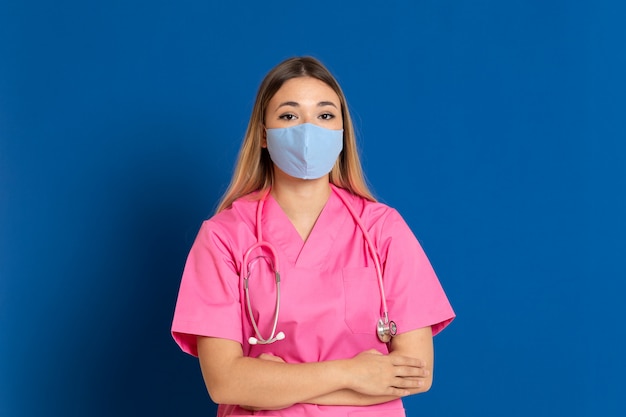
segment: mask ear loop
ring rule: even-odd
[[[263,148],[267,149],[267,129],[264,123],[261,123],[261,130],[262,134],[261,141],[261,148]],[[263,198],[264,198],[264,200],[267,195],[266,193]],[[268,192],[269,194],[269,190],[268,188]]]

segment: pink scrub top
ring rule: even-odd
[[[419,243],[398,212],[383,204],[368,201],[334,186],[333,191],[305,243],[272,195],[267,197],[262,214],[262,237],[274,246],[279,260],[281,279],[281,299],[277,330],[285,333],[285,339],[268,345],[250,345],[247,339],[255,334],[248,315],[240,272],[244,254],[256,241],[256,216],[258,193],[238,199],[231,206],[203,223],[188,257],[183,274],[172,326],[173,337],[184,352],[197,356],[196,335],[229,339],[241,343],[244,355],[254,358],[265,352],[281,357],[288,363],[312,362],[351,358],[363,351],[374,348],[383,353],[388,353],[387,345],[379,341],[376,334],[376,325],[381,313],[381,297],[376,272],[361,230],[336,193],[342,193],[361,218],[372,239],[381,259],[384,284],[390,319],[396,322],[399,334],[431,325],[434,336],[451,322],[455,315],[435,273]],[[218,417],[236,415],[295,416],[383,416],[392,417],[405,415],[401,399],[365,407],[300,404],[278,411],[247,411],[233,405],[218,405]],[[249,289],[253,312],[263,337],[269,337],[274,319],[276,286],[261,258],[253,267]]]

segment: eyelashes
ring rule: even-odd
[[[280,120],[289,121],[293,121],[298,119],[298,116],[292,113],[286,113],[284,114],[283,114],[278,117]],[[328,121],[334,119],[336,116],[328,111],[317,116],[320,119]]]
[[[281,120],[289,121],[296,120],[297,118],[297,116],[291,113],[287,113],[287,114],[280,115],[279,118]]]

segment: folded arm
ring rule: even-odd
[[[424,373],[426,363],[415,356],[405,356],[401,351],[385,356],[374,350],[363,352],[351,359],[295,364],[245,357],[240,344],[231,340],[198,336],[198,353],[203,376],[209,393],[214,402],[222,404],[244,404],[250,407],[266,409],[286,407],[296,403],[309,403],[319,399],[328,401],[330,395],[338,401],[351,401],[345,395],[367,398],[374,397],[387,400],[412,394],[420,389],[423,384]]]
[[[432,332],[430,327],[423,328],[397,335],[396,337],[392,338],[389,357],[410,357],[420,361],[423,366],[420,375],[406,376],[402,379],[414,381],[414,387],[407,388],[409,395],[425,392],[429,390],[432,384],[434,358],[432,336]],[[377,404],[390,401],[401,397],[396,395],[368,395],[349,389],[342,389],[311,399],[307,402],[320,405],[368,405]]]

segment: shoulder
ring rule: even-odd
[[[369,200],[358,195],[353,194],[349,191],[341,188],[335,187],[336,192],[352,207],[368,228],[375,228],[389,221],[395,221],[398,219],[402,219],[398,211],[384,203]]]
[[[251,193],[234,201],[230,207],[221,211],[203,222],[200,231],[200,235],[208,236],[209,235],[219,238],[232,241],[237,239],[242,233],[253,232],[253,228],[255,223],[256,208],[258,203],[258,197],[257,193]]]
[[[227,225],[234,221],[254,219],[259,199],[258,193],[254,192],[243,196],[234,201],[231,206],[217,213],[206,222]]]
[[[404,219],[396,209],[386,204],[379,202],[374,202],[360,196],[355,195],[344,189],[336,189],[338,194],[343,197],[344,201],[351,205],[364,227],[373,239],[379,250],[386,250],[394,241],[397,245],[413,247],[417,241],[416,236]]]

